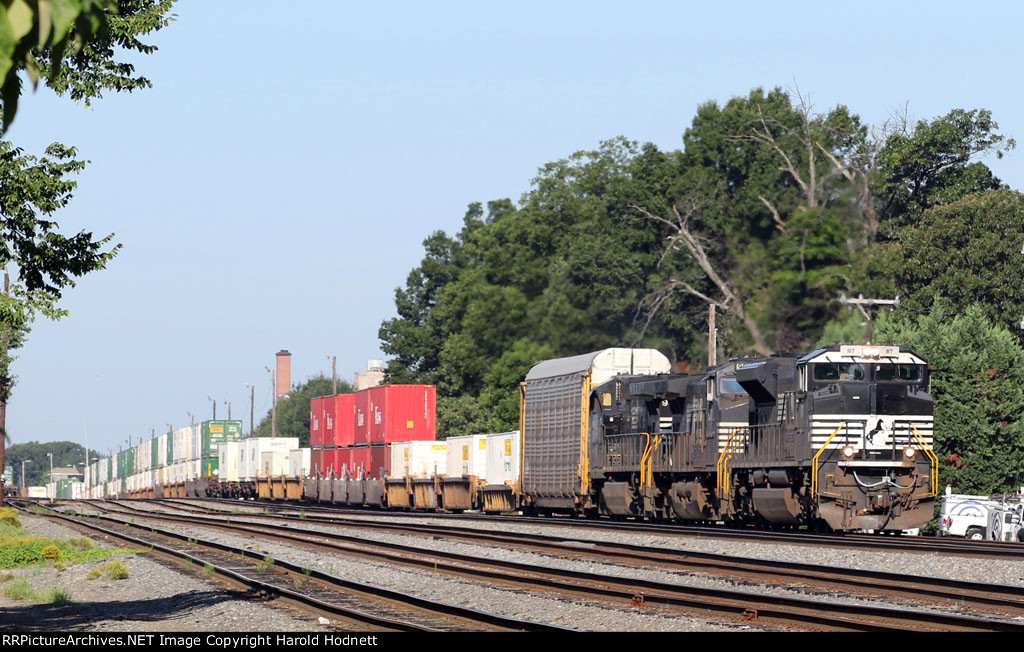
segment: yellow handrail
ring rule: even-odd
[[[719,493],[719,497],[724,499],[729,489],[729,483],[726,474],[727,465],[728,461],[731,457],[730,451],[733,441],[737,435],[744,431],[741,430],[734,430],[727,441],[720,455],[716,464],[716,487]]]
[[[829,444],[832,440],[847,423],[843,421],[830,436],[823,446],[817,452],[812,459],[811,495],[812,498],[817,495],[818,483],[818,460]]]
[[[923,437],[916,428],[912,422],[910,425],[918,442],[922,449],[928,457],[931,463],[931,471],[930,475],[931,483],[931,496],[938,495],[938,459],[934,452],[926,442]]]
[[[660,442],[661,437],[659,433],[654,435],[653,442],[650,433],[641,433],[647,437],[644,451],[642,455],[640,469],[640,481],[641,489],[648,487],[653,486],[653,464],[651,459]]]

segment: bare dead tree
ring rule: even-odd
[[[708,279],[714,284],[722,298],[718,299],[700,292],[686,281],[673,276],[660,288],[647,296],[640,305],[646,307],[647,315],[641,337],[657,313],[672,294],[680,290],[737,317],[743,324],[754,342],[753,348],[757,353],[767,356],[772,352],[758,326],[745,307],[742,300],[727,281],[716,270],[699,238],[689,226],[690,219],[701,207],[692,196],[686,200],[685,211],[681,212],[675,203],[671,208],[674,217],[666,218],[635,205],[629,206],[646,218],[664,224],[671,230],[659,266],[670,253],[681,252],[694,261]]]
[[[734,141],[754,142],[774,152],[782,162],[777,169],[788,174],[800,189],[804,201],[799,208],[813,208],[824,205],[832,189],[828,182],[838,176],[845,180],[855,194],[867,237],[872,240],[879,229],[875,198],[872,191],[873,175],[877,167],[877,158],[887,139],[894,133],[906,130],[906,112],[893,114],[883,124],[870,126],[870,136],[863,145],[848,152],[837,152],[826,146],[825,136],[837,134],[828,127],[824,116],[814,113],[809,97],[796,88],[794,92],[798,102],[797,112],[801,123],[794,128],[776,119],[765,116],[759,104],[757,108],[758,119],[751,123],[749,131],[730,137]],[[758,199],[769,209],[777,231],[786,232],[786,223],[778,207],[765,197],[759,194]],[[781,137],[792,138],[797,144],[796,148],[782,141]],[[822,174],[819,161],[828,161],[828,169]]]

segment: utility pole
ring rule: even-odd
[[[229,401],[225,400],[224,399],[224,403],[228,406],[228,419],[230,422],[231,418],[231,404]]]
[[[337,395],[337,384],[336,361],[336,356],[332,356],[328,352],[327,358],[332,360],[332,395]]]
[[[277,393],[277,383],[276,372],[266,365],[266,370],[271,374],[272,382],[272,395],[273,399],[272,404],[272,438],[276,438],[276,415]]]
[[[255,386],[254,384],[250,385],[248,382],[245,382],[245,386],[250,389],[250,437],[254,436],[254,396]]]
[[[211,398],[213,397],[208,396],[208,400],[212,400],[211,401],[213,405],[213,420],[216,420],[216,399]]]
[[[710,302],[709,306],[708,339],[708,368],[713,367],[717,365],[717,339],[716,316],[716,305]]]
[[[865,309],[865,306],[875,307],[884,305],[895,306],[899,306],[899,297],[897,296],[894,300],[874,299],[865,299],[861,293],[857,299],[849,299],[843,294],[839,299],[840,303],[847,305],[854,305],[859,309],[866,319],[866,343],[870,344],[873,336],[872,329],[873,316],[871,312]]]

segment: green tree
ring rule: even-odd
[[[26,460],[25,469],[26,486],[41,486],[49,482],[50,459],[48,453],[53,453],[53,467],[76,467],[80,472],[85,461],[85,448],[80,444],[68,441],[43,442],[32,441],[25,443],[9,445],[6,450],[6,463],[14,467],[15,484],[21,486],[21,462]],[[91,458],[103,458],[99,452],[92,451]]]
[[[146,77],[134,76],[134,65],[116,60],[124,50],[151,54],[156,49],[138,39],[169,24],[173,0],[0,0],[0,99],[4,132],[14,117],[21,88],[18,72],[25,69],[35,85],[41,79],[58,93],[88,104],[91,99],[101,97],[104,90],[129,91],[150,85]],[[3,331],[23,338],[38,314],[55,320],[67,314],[58,305],[63,290],[74,285],[74,278],[104,268],[121,246],[111,244],[113,234],[97,238],[86,230],[70,236],[62,234],[52,216],[70,201],[77,183],[70,178],[85,167],[74,148],[54,142],[42,158],[28,155],[5,140],[0,143],[0,263],[5,273],[12,267],[16,277],[10,294],[0,295],[0,321]],[[14,387],[9,358],[5,351],[0,357],[0,428],[2,431],[7,399]],[[0,467],[5,459],[0,439]],[[74,52],[68,58],[64,54],[71,44]]]
[[[878,272],[893,280],[905,306],[920,310],[928,309],[936,299],[943,299],[953,312],[962,311],[976,302],[994,324],[1022,333],[1018,327],[1024,314],[1024,255],[1021,250],[1024,239],[1024,193],[1002,189],[968,196],[951,204],[934,207],[924,212],[917,227],[904,229],[898,242],[885,248],[890,254]]]
[[[951,484],[956,492],[980,494],[1016,491],[1024,480],[1024,385],[1021,380],[1024,363],[1024,349],[1005,326],[994,324],[987,318],[983,307],[977,303],[956,311],[937,301],[928,314],[882,313],[876,328],[880,341],[893,341],[911,350],[938,369],[932,373],[932,393],[935,400],[935,449],[940,461],[940,484]]]
[[[952,203],[967,195],[1005,187],[986,165],[975,159],[993,153],[998,159],[1015,147],[1015,141],[997,133],[998,125],[993,119],[990,111],[981,109],[970,110],[956,109],[946,115],[930,121],[920,120],[910,133],[898,132],[888,138],[878,157],[878,174],[876,191],[881,200],[886,235],[891,238],[898,237],[899,228],[918,225],[925,211],[939,205]]]
[[[278,399],[277,408],[276,430],[278,437],[299,437],[299,447],[310,447],[310,400],[317,397],[332,395],[332,378],[319,374],[298,385],[287,395]],[[256,437],[270,437],[272,433],[272,408],[260,421],[255,430]],[[337,389],[339,394],[350,393],[354,391],[351,384],[343,380],[338,380]]]

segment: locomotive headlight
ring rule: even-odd
[[[916,454],[916,450],[912,447],[906,447],[903,452],[905,458],[909,461],[913,460]]]
[[[857,451],[853,446],[848,444],[848,445],[844,446],[842,450],[842,454],[845,460],[849,460],[853,458]]]

